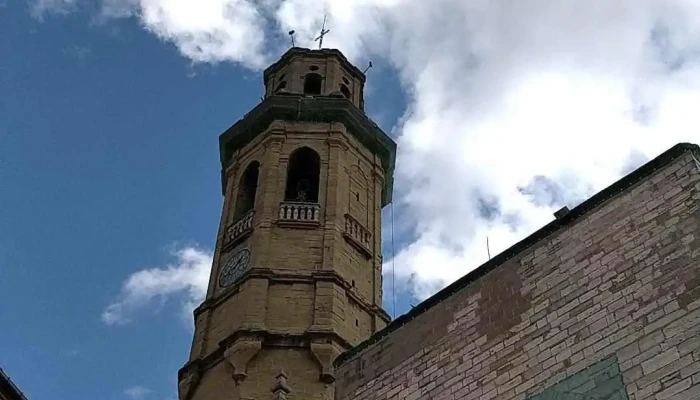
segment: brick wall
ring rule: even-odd
[[[569,216],[551,224],[435,296],[354,351],[339,357],[336,396],[337,400],[413,399],[700,399],[700,169],[691,156],[692,147],[677,146],[572,211]]]

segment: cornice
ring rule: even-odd
[[[330,340],[336,343],[341,347],[347,350],[353,347],[353,345],[336,332],[331,330],[310,329],[303,331],[284,331],[261,329],[254,329],[244,327],[236,330],[231,334],[219,342],[217,349],[204,357],[194,359],[186,363],[178,372],[178,378],[180,381],[184,379],[191,373],[201,374],[219,363],[224,361],[226,349],[230,347],[239,341],[243,340],[250,341],[260,341],[263,347],[277,347],[310,348],[312,343],[319,342],[326,342]]]
[[[335,271],[331,270],[321,270],[311,271],[304,273],[296,271],[280,270],[275,270],[267,268],[252,268],[240,277],[238,282],[221,294],[215,297],[211,297],[207,299],[194,310],[194,318],[197,319],[201,313],[217,307],[235,295],[239,293],[242,285],[249,280],[254,279],[267,279],[269,284],[281,283],[304,283],[312,285],[316,282],[331,282],[340,286],[345,290],[347,296],[361,308],[368,313],[376,315],[388,322],[390,319],[389,315],[379,306],[372,303],[358,294],[352,284]]]
[[[393,187],[393,175],[396,153],[396,143],[375,123],[361,110],[345,98],[331,95],[310,97],[296,94],[278,94],[267,97],[241,119],[219,136],[220,160],[224,170],[234,161],[235,151],[247,145],[269,129],[277,121],[331,123],[331,129],[340,131],[339,124],[345,127],[346,131],[379,158],[385,174],[382,193],[382,206],[391,203]]]

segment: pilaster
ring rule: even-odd
[[[230,215],[233,208],[233,202],[235,202],[234,193],[236,185],[235,182],[235,175],[239,165],[238,163],[233,163],[224,173],[226,177],[226,184],[225,193],[223,201],[222,210],[216,241],[216,247],[212,258],[213,264],[210,273],[209,283],[206,298],[210,298],[214,295],[215,289],[216,275],[218,271],[217,267],[220,262],[222,245],[226,229],[229,223]],[[234,155],[235,157],[238,153],[237,151]]]
[[[246,300],[246,307],[245,320],[243,326],[244,328],[254,330],[266,330],[265,321],[269,282],[268,279],[260,278],[252,278],[247,282],[247,286],[245,292]]]
[[[345,129],[342,124],[332,123],[329,130],[329,136],[326,141],[328,148],[329,157],[326,182],[325,215],[324,233],[323,244],[324,248],[322,269],[333,270],[337,262],[338,255],[336,249],[338,234],[338,225],[344,213],[342,205],[343,188],[347,186],[342,184],[341,179],[345,177],[342,173],[346,163],[345,155],[349,148],[345,134]]]
[[[271,244],[271,235],[270,233],[272,225],[276,219],[279,211],[279,203],[282,198],[282,192],[284,188],[279,186],[279,182],[284,179],[286,172],[286,165],[281,165],[281,153],[285,138],[285,133],[284,124],[280,122],[274,122],[271,126],[269,135],[262,143],[265,147],[263,173],[261,179],[263,183],[259,189],[260,196],[259,205],[261,211],[257,227],[261,233],[260,238],[261,244],[260,248],[265,249],[269,249]],[[259,261],[255,267],[265,267],[269,265],[269,258],[267,252],[261,252],[258,256]]]
[[[373,170],[372,177],[374,188],[374,194],[373,213],[374,217],[373,226],[373,252],[374,256],[372,262],[374,276],[373,277],[374,290],[373,291],[373,303],[381,307],[382,299],[382,255],[381,238],[382,222],[381,218],[382,202],[381,195],[384,184],[384,179],[379,166],[375,165]]]
[[[322,331],[332,329],[334,320],[333,315],[334,298],[335,294],[335,282],[323,281],[316,281],[315,286],[314,317],[314,324],[310,329]]]

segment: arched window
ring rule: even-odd
[[[289,201],[310,202],[314,203],[318,202],[319,190],[320,162],[320,156],[315,151],[308,147],[303,147],[294,151],[290,157],[287,178],[285,194],[285,201]]]
[[[277,86],[275,90],[275,92],[278,92],[283,89],[286,89],[287,83],[287,81],[281,81]]]
[[[341,92],[346,98],[351,99],[352,95],[348,87],[344,84],[340,84],[340,90]]]
[[[243,173],[239,183],[237,196],[235,204],[234,215],[234,221],[236,221],[254,208],[256,194],[258,182],[260,164],[256,161],[252,161],[248,166]]]
[[[314,73],[310,73],[305,76],[304,83],[304,94],[313,95],[320,95],[322,88],[322,78],[320,74]]]

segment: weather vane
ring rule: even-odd
[[[317,38],[314,39],[314,41],[318,41],[319,43],[319,51],[322,47],[322,44],[324,36],[331,30],[325,30],[326,16],[325,14],[320,34]]]

